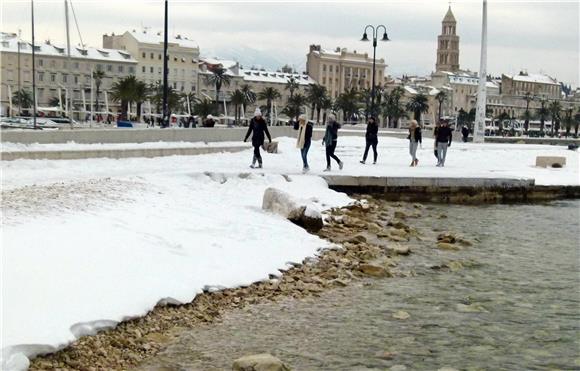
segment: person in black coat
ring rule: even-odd
[[[463,142],[467,142],[468,140],[469,132],[469,128],[465,125],[464,124],[461,130],[463,138]]]
[[[326,127],[325,135],[323,139],[323,145],[325,145],[326,153],[326,158],[327,166],[324,171],[331,171],[331,165],[330,158],[334,159],[338,164],[340,170],[344,169],[343,168],[343,163],[334,153],[336,149],[338,136],[338,131],[341,126],[336,120],[335,114],[330,114],[328,117],[328,123]]]
[[[252,145],[254,148],[254,153],[252,163],[250,166],[252,168],[256,168],[256,160],[258,163],[257,168],[262,168],[262,158],[260,152],[260,148],[264,143],[266,134],[270,143],[272,142],[270,133],[269,133],[266,121],[262,117],[261,111],[258,107],[255,111],[254,116],[251,120],[249,126],[248,130],[245,137],[244,141],[245,143],[252,133]]]
[[[447,121],[442,121],[441,125],[437,133],[436,141],[437,143],[438,162],[437,167],[444,167],[446,158],[447,148],[451,146],[452,138],[452,131],[449,127]]]
[[[378,155],[377,151],[378,137],[378,130],[379,128],[377,123],[375,117],[371,116],[368,120],[365,137],[366,145],[362,161],[359,163],[365,164],[368,155],[369,149],[372,146],[374,158],[373,164],[376,164]]]

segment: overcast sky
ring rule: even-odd
[[[372,44],[359,41],[365,24],[385,24],[392,41],[378,45],[377,58],[386,58],[389,74],[398,76],[402,74],[427,74],[434,70],[436,54],[436,39],[441,30],[441,22],[449,3],[444,0],[411,0],[363,2],[346,1],[338,2],[211,2],[170,0],[170,33],[185,35],[196,40],[200,46],[202,55],[230,57],[237,54],[242,63],[262,64],[272,69],[286,62],[303,71],[309,44],[320,44],[324,47],[333,49],[338,46],[372,54]],[[488,72],[495,75],[515,73],[523,69],[529,72],[544,72],[574,86],[579,86],[579,27],[580,9],[578,0],[558,1],[510,1],[490,0],[488,7],[489,27]],[[127,0],[72,0],[84,43],[93,46],[101,46],[102,33],[117,33],[146,26],[159,31],[163,26],[163,1]],[[457,32],[460,37],[460,68],[478,70],[481,29],[481,0],[457,0],[450,3],[458,23]],[[36,39],[40,41],[48,39],[57,42],[65,42],[64,1],[35,0]],[[1,27],[3,32],[16,32],[21,28],[23,38],[30,40],[30,0],[3,0],[1,7]],[[71,22],[71,42],[79,44],[78,32]]]

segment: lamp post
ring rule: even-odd
[[[375,107],[375,93],[376,89],[375,82],[375,77],[376,67],[375,69],[376,61],[376,52],[378,32],[382,28],[384,32],[381,41],[390,41],[387,34],[386,27],[383,25],[373,26],[368,24],[364,29],[363,37],[362,37],[361,41],[370,41],[367,35],[367,31],[369,28],[372,30],[373,52],[373,65],[372,76],[371,99],[371,105],[370,112],[371,110],[371,115],[376,116]]]
[[[169,120],[168,97],[168,55],[167,51],[168,47],[168,0],[165,0],[164,5],[164,16],[165,14],[164,23],[164,35],[163,68],[163,90],[162,113],[163,115],[162,128],[166,128],[169,127]]]

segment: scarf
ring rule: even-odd
[[[300,123],[299,125],[297,141],[296,146],[298,149],[302,149],[304,148],[305,140],[305,135],[307,123],[305,121],[304,124]]]

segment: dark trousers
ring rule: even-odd
[[[255,163],[257,160],[260,165],[262,164],[262,158],[260,152],[260,145],[254,145],[254,154],[252,164],[256,164]]]
[[[378,155],[377,150],[377,146],[378,142],[376,141],[368,141],[367,139],[366,144],[366,145],[363,157],[363,161],[366,161],[370,147],[372,146],[374,158],[374,162],[378,161],[377,160]]]
[[[330,159],[332,158],[333,159],[338,163],[340,163],[341,162],[339,158],[334,154],[337,144],[336,140],[335,142],[334,140],[331,145],[327,146],[326,147],[326,155],[327,167],[330,167],[331,165]]]

